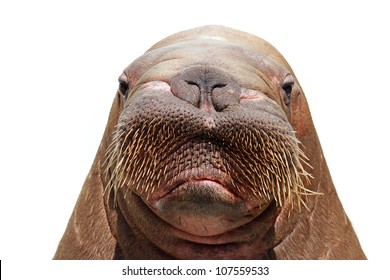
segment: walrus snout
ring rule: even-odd
[[[216,110],[215,111],[219,112],[230,106],[239,104],[241,89],[239,85],[235,82],[222,70],[212,67],[207,67],[198,66],[194,67],[191,67],[185,70],[171,80],[171,90],[173,94],[179,98],[188,102],[198,108],[210,111]]]

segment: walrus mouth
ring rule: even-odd
[[[232,185],[230,180],[225,180],[228,176],[217,171],[213,172],[219,176],[204,175],[213,173],[209,167],[207,172],[198,168],[180,174],[165,186],[163,186],[156,192],[145,200],[146,204],[150,207],[155,214],[170,224],[183,231],[196,236],[215,236],[231,230],[249,222],[255,218],[265,209],[269,202],[248,196],[245,197],[241,194],[236,192],[236,187]]]
[[[259,214],[261,207],[255,203],[251,204],[233,193],[222,185],[212,180],[197,180],[190,181],[180,185],[162,198],[156,201],[147,201],[151,209],[161,218],[182,231],[198,236],[215,236],[231,230],[247,223],[252,220]]]
[[[216,116],[204,115],[198,111],[189,113],[187,109],[160,103],[158,109],[145,111],[134,102],[122,113],[107,154],[106,166],[107,184],[105,195],[107,201],[117,201],[116,196],[120,188],[124,198],[131,193],[137,194],[161,218],[178,228],[193,234],[206,236],[213,235],[235,228],[254,219],[274,200],[276,206],[282,206],[287,200],[300,208],[305,204],[305,196],[314,193],[305,188],[304,181],[309,181],[310,174],[302,167],[307,161],[293,130],[287,121],[267,112],[258,113],[256,118],[236,109],[220,112]],[[210,126],[210,117],[214,125]],[[167,114],[161,116],[162,111]]]

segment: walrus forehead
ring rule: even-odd
[[[241,86],[246,88],[263,89],[279,86],[281,80],[289,73],[288,68],[278,63],[262,52],[247,47],[243,45],[213,38],[204,38],[200,39],[176,43],[149,51],[144,54],[127,67],[124,72],[128,78],[130,84],[134,86],[157,80],[169,83],[172,77],[176,75],[185,69],[197,65],[216,67],[222,69],[227,73]]]

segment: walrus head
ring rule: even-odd
[[[336,201],[338,211],[347,220],[335,194],[302,90],[292,70],[284,59],[270,44],[252,35],[221,27],[204,27],[175,34],[159,42],[126,68],[119,78],[119,87],[104,137],[92,170],[99,174],[102,195],[95,204],[104,205],[110,232],[115,244],[115,258],[265,258],[294,256],[291,252],[276,249],[291,233],[295,228],[309,223],[306,217],[313,214],[322,194],[333,197],[325,208]]]
[[[154,213],[174,227],[196,236],[213,236],[227,232],[249,222],[257,217],[270,205],[282,206],[289,199],[292,205],[300,207],[305,195],[313,193],[304,187],[303,181],[308,175],[301,164],[306,159],[289,121],[289,109],[292,96],[299,94],[300,89],[290,71],[270,58],[253,50],[210,37],[197,42],[178,42],[151,50],[124,71],[119,79],[120,85],[119,92],[123,100],[123,107],[108,154],[106,175],[110,178],[106,195],[114,193],[116,203],[121,196],[126,207],[127,195],[138,195]],[[137,73],[141,78],[135,77],[134,73],[146,59],[150,65],[141,73]],[[221,60],[221,52],[230,59]],[[240,50],[240,56],[235,55]]]

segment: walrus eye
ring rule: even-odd
[[[119,76],[118,80],[119,84],[118,90],[120,94],[121,94],[124,99],[127,99],[128,95],[129,87],[128,79],[125,73],[124,72]]]
[[[129,87],[127,83],[122,81],[120,81],[119,84],[119,89],[118,89],[123,98],[126,99],[127,97]]]
[[[291,99],[291,95],[293,88],[294,84],[294,80],[292,76],[290,75],[288,75],[285,79],[283,83],[282,88],[284,95],[284,101],[287,106],[290,104]]]

